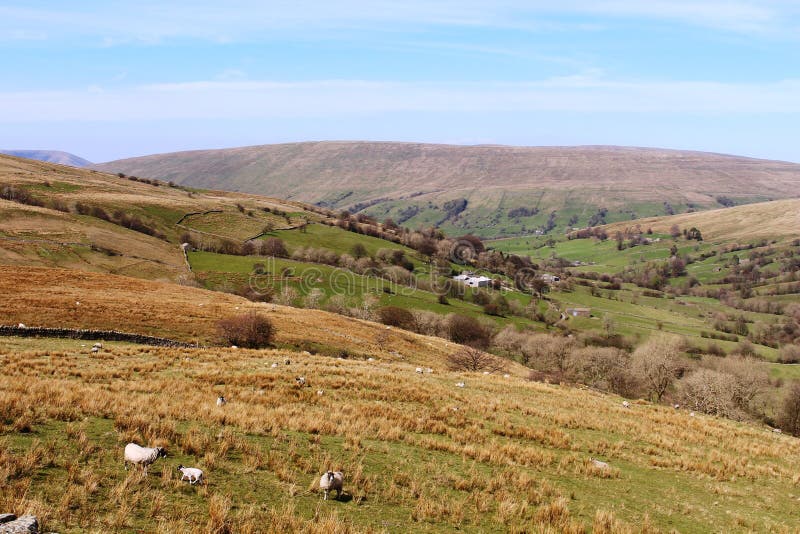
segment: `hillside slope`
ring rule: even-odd
[[[527,381],[521,368],[513,365],[509,376],[447,371],[444,356],[455,347],[448,342],[395,330],[380,345],[373,340],[384,326],[319,312],[252,304],[242,299],[174,285],[58,269],[1,268],[2,292],[14,298],[0,302],[0,317],[52,325],[120,326],[128,330],[192,339],[208,333],[214,318],[252,305],[274,319],[282,347],[276,350],[170,349],[107,343],[97,355],[90,352],[90,341],[0,337],[0,373],[13,379],[0,381],[0,470],[9,474],[0,497],[0,508],[35,512],[48,528],[64,532],[98,531],[359,532],[585,532],[588,526],[595,532],[789,532],[800,519],[795,502],[800,441],[762,428],[637,401],[624,409],[620,398],[585,389]],[[168,456],[151,467],[149,474],[121,468],[122,448],[129,441],[167,447]],[[325,469],[344,470],[346,478],[342,499],[323,502],[315,483]],[[346,347],[350,357],[342,359],[296,351],[305,339]],[[195,487],[177,481],[177,463],[203,468],[208,484]],[[294,377],[306,376],[311,387],[297,388]],[[225,408],[214,406],[218,394],[230,399]],[[433,373],[415,373],[415,365],[431,366]],[[608,462],[608,467],[593,465],[592,456]]]
[[[602,208],[608,210],[600,223],[721,206],[718,201],[740,203],[800,196],[800,164],[715,154],[658,149],[598,146],[556,147],[462,146],[403,143],[346,142],[316,142],[172,153],[116,161],[98,165],[100,169],[175,181],[179,184],[257,193],[323,204],[338,209],[361,209],[380,217],[390,216],[413,227],[419,224],[436,224],[450,233],[473,231],[486,237],[543,231],[583,225]]]
[[[163,183],[138,181],[96,171],[0,155],[0,262],[19,265],[56,266],[129,275],[147,278],[175,278],[188,272],[179,243],[182,234],[191,229],[199,239],[213,240],[228,239],[240,242],[259,233],[267,226],[274,228],[292,227],[295,222],[320,217],[301,204],[245,194],[190,190],[168,186]],[[210,230],[203,222],[212,217],[216,223]]]
[[[720,241],[751,240],[763,238],[800,238],[800,199],[786,199],[721,209],[670,216],[648,218],[622,223],[609,224],[605,229],[610,233],[638,224],[644,229],[650,228],[657,233],[669,233],[671,226],[676,225],[681,229],[695,227],[700,229],[704,238]]]
[[[22,158],[34,159],[40,161],[65,165],[81,168],[93,165],[93,163],[83,158],[67,152],[52,150],[0,150],[0,154],[4,154]]]

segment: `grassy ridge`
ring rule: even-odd
[[[172,153],[109,162],[97,168],[177,181],[181,184],[217,189],[230,189],[320,203],[338,209],[364,209],[377,216],[391,216],[412,226],[438,224],[450,234],[472,232],[488,237],[530,232],[545,225],[552,211],[558,212],[554,222],[559,230],[584,225],[602,208],[609,210],[605,222],[622,221],[640,217],[719,207],[718,197],[724,195],[737,204],[800,196],[800,165],[707,153],[622,147],[531,147],[434,145],[414,143],[313,142]],[[447,210],[447,202],[467,200],[466,210],[458,214]],[[508,212],[516,208],[538,209],[536,214],[511,217]]]

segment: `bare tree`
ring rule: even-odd
[[[652,336],[646,343],[636,349],[632,358],[632,368],[635,374],[641,379],[648,394],[652,400],[659,402],[680,372],[682,367],[681,356],[681,341],[678,337],[663,335]]]
[[[476,348],[466,346],[457,352],[452,354],[447,357],[448,366],[451,370],[466,371],[483,371],[496,372],[506,370],[506,362],[504,359],[482,351]]]
[[[783,430],[796,436],[800,436],[800,382],[795,382],[790,388],[786,396],[778,419],[778,423]]]

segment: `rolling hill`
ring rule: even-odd
[[[52,150],[0,150],[0,154],[4,154],[29,159],[81,168],[93,165],[93,163],[83,158],[67,152]]]
[[[388,217],[409,226],[436,225],[450,234],[473,232],[484,237],[552,232],[593,222],[597,224],[761,201],[800,196],[800,164],[716,154],[659,149],[601,146],[567,147],[460,146],[407,143],[348,142],[312,142],[161,154],[99,164],[98,169],[167,180],[184,185],[263,194],[367,213],[381,218]]]

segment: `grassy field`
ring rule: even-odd
[[[624,409],[618,398],[580,389],[529,382],[520,378],[448,372],[435,354],[427,358],[433,374],[415,374],[413,365],[374,354],[375,360],[344,360],[285,351],[207,350],[109,346],[95,356],[82,347],[0,338],[0,373],[11,379],[0,382],[0,471],[3,475],[0,508],[35,512],[46,528],[66,533],[87,531],[154,532],[358,531],[577,532],[650,532],[676,530],[682,532],[790,532],[800,520],[796,505],[800,442],[760,428],[643,403]],[[155,463],[148,475],[122,469],[122,449],[128,441],[167,447],[168,457]],[[328,468],[345,471],[344,498],[323,502],[314,483]],[[177,464],[202,467],[209,483],[194,487],[178,481]],[[307,376],[311,387],[297,388],[293,382],[296,375]],[[594,467],[590,456],[609,462],[610,468]],[[222,393],[230,402],[220,409],[213,401]]]

